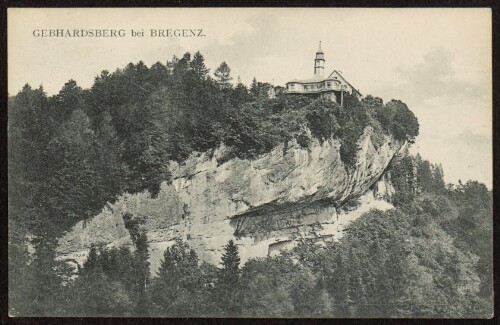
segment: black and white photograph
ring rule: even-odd
[[[493,261],[492,10],[488,8],[11,8],[7,9],[8,101],[7,109],[8,207],[8,312],[10,317],[260,318],[416,318],[491,319],[493,315]]]

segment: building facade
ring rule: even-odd
[[[354,94],[361,100],[362,94],[355,88],[343,77],[339,71],[335,70],[327,77],[324,76],[325,66],[325,61],[324,54],[321,48],[321,41],[314,60],[314,75],[311,79],[299,80],[296,79],[286,83],[286,95],[303,95],[315,98],[321,98],[331,100],[343,105],[343,97],[345,93]]]

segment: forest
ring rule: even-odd
[[[68,81],[57,95],[47,96],[42,87],[36,88],[27,85],[17,94],[9,98],[8,116],[9,240],[9,311],[12,316],[132,316],[181,317],[189,316],[308,317],[486,317],[492,313],[492,219],[492,195],[483,184],[471,181],[454,186],[444,184],[442,168],[418,157],[407,156],[388,167],[397,192],[392,201],[396,208],[385,212],[373,211],[354,222],[343,239],[323,248],[307,242],[280,256],[251,260],[242,265],[234,242],[228,243],[219,266],[202,263],[186,243],[178,242],[166,251],[158,274],[149,274],[147,237],[139,221],[129,214],[122,216],[136,250],[92,247],[88,259],[75,275],[68,265],[55,259],[56,241],[77,222],[89,219],[124,192],[133,193],[147,190],[155,196],[161,182],[170,180],[167,161],[181,162],[194,152],[210,152],[222,144],[230,150],[220,163],[236,157],[251,160],[294,138],[303,147],[310,145],[306,130],[321,141],[333,136],[341,142],[340,155],[347,168],[354,165],[358,140],[366,126],[373,127],[375,147],[381,145],[385,136],[412,143],[418,135],[418,120],[403,102],[395,99],[385,103],[379,97],[367,96],[361,100],[347,95],[342,108],[334,102],[284,95],[283,89],[254,79],[249,88],[240,82],[234,86],[228,65],[223,62],[211,75],[202,55],[198,52],[148,67],[141,62],[110,72],[102,71],[90,89],[81,89],[74,80]]]

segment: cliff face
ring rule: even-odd
[[[145,226],[150,244],[151,268],[156,269],[165,249],[171,245],[176,238],[182,238],[196,250],[201,259],[215,264],[219,262],[223,247],[232,238],[240,247],[241,259],[272,254],[307,237],[320,242],[332,240],[340,236],[343,222],[338,220],[347,220],[372,205],[384,209],[389,207],[385,202],[374,203],[375,199],[391,194],[391,186],[383,174],[392,158],[407,145],[387,137],[383,145],[377,149],[372,145],[372,128],[367,128],[360,140],[356,166],[346,169],[340,158],[338,141],[332,138],[321,143],[314,138],[309,148],[302,148],[295,142],[290,143],[286,151],[279,147],[255,160],[232,159],[220,165],[216,162],[225,151],[219,148],[211,158],[206,154],[193,155],[181,165],[174,163],[170,164],[173,180],[170,185],[163,183],[158,197],[153,199],[147,193],[125,194],[87,223],[80,222],[65,236],[60,240],[58,250],[61,258],[72,258],[82,262],[85,258],[91,243],[100,243],[112,246],[131,245],[128,233],[123,224],[122,214],[127,211],[146,220]],[[345,214],[339,207],[344,201],[361,196],[362,204],[359,210]]]

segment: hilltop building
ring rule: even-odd
[[[345,93],[354,94],[360,99],[363,95],[355,88],[341,75],[339,71],[335,70],[327,77],[324,77],[325,63],[325,59],[324,54],[321,48],[321,40],[314,61],[314,77],[310,78],[311,79],[299,80],[295,79],[286,83],[286,95],[292,95],[297,94],[304,95],[315,98],[322,98],[331,100],[343,105],[343,97]]]

